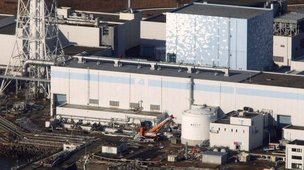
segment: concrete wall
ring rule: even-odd
[[[248,70],[246,69],[257,70],[262,70],[267,66],[271,65],[272,61],[272,21],[273,23],[272,10],[261,15],[250,19],[227,18],[223,17],[211,16],[195,15],[176,13],[167,13],[166,38],[166,53],[176,54],[176,61],[184,63],[211,66],[229,67],[233,69]]]
[[[195,15],[175,13],[167,13],[166,38],[167,42],[166,43],[167,53],[172,53],[176,54],[177,62],[187,63],[210,66],[230,67],[234,69],[241,69],[246,70],[247,68],[246,60],[247,56],[247,20],[243,19],[226,18],[222,17],[211,16]]]
[[[236,143],[238,143],[240,147],[239,149],[242,150],[249,151],[250,147],[249,142],[249,135],[251,135],[249,126],[244,126],[227,124],[215,123],[211,123],[210,126],[210,146],[214,146],[221,147],[219,146],[228,147],[233,150],[237,149],[236,148]]]
[[[269,11],[248,20],[248,35],[247,33],[248,38],[247,43],[248,43],[247,48],[248,46],[247,55],[248,53],[247,60],[247,69],[250,70],[263,70],[268,69],[272,66],[273,60],[273,14],[272,10],[269,10]]]
[[[292,141],[297,139],[300,140],[304,140],[303,131],[302,129],[297,129],[287,128],[283,128],[283,138],[287,140]]]
[[[15,51],[14,53],[14,46],[16,42],[16,37],[17,36],[13,35],[0,34],[0,52],[1,50],[0,57],[0,65],[8,65],[9,62],[12,55],[16,53]]]
[[[52,79],[51,83],[52,89],[52,94],[67,94],[67,103],[81,105],[93,105],[89,103],[89,99],[99,99],[99,106],[104,107],[110,107],[109,101],[119,101],[119,108],[126,109],[130,109],[130,102],[137,103],[142,101],[142,106],[145,111],[150,111],[150,105],[160,105],[160,112],[167,112],[174,115],[180,123],[181,119],[181,115],[183,111],[189,108],[189,95],[190,95],[188,87],[189,80],[186,78],[180,78],[156,76],[140,74],[133,74],[117,72],[102,71],[82,69],[59,67],[52,67]],[[179,97],[173,97],[179,94]],[[94,103],[93,106],[97,106]]]
[[[283,62],[279,62],[273,61],[280,66],[289,66],[292,56],[292,49],[291,51],[292,46],[291,37],[277,36],[273,36],[273,56],[284,57]]]
[[[95,47],[99,47],[100,45],[100,29],[96,27],[79,26],[73,25],[63,25],[59,24],[58,27],[63,36],[64,37],[60,37],[60,39],[65,39],[69,41],[67,42],[81,46]]]
[[[302,33],[300,34],[292,37],[286,36],[273,36],[273,55],[275,56],[279,56],[284,58],[284,61],[282,62],[274,62],[280,66],[292,66],[294,67],[290,69],[300,70],[304,70],[304,67],[297,67],[297,64],[293,64],[293,62],[298,62],[296,61],[291,61],[304,56],[304,33]]]
[[[139,45],[140,43],[140,27],[141,13],[137,13],[132,16],[128,16],[133,18],[135,18],[134,19],[117,26],[117,43],[116,56],[123,56],[125,55],[125,51],[133,47],[135,47]],[[132,15],[134,14],[123,14],[125,15],[119,14],[123,16],[126,15]]]
[[[157,22],[145,21],[141,21],[140,39],[141,51],[141,55],[144,57],[153,57],[156,55],[155,52],[155,48],[157,47],[161,47],[165,48],[166,44],[166,23],[164,22]]]
[[[298,168],[302,170],[304,169],[304,158],[303,160],[304,156],[304,146],[302,145],[287,144],[286,147],[286,152],[285,150],[286,155],[285,168],[288,169],[297,169],[291,165],[294,164],[301,164],[302,168]],[[293,156],[299,156],[303,159],[300,160],[296,159],[292,159]],[[293,149],[295,149],[298,151],[293,151]]]
[[[120,108],[129,109],[129,102],[138,102],[142,100],[144,110],[149,111],[151,104],[156,105],[160,105],[161,111],[166,111],[170,114],[174,115],[179,123],[181,122],[181,115],[183,111],[189,108],[190,87],[189,82],[189,78],[185,78],[169,77],[144,74],[136,74],[124,72],[117,72],[103,71],[62,67],[58,67],[52,66],[52,79],[51,83],[52,89],[52,93],[63,94],[67,94],[67,101],[72,104],[87,105],[90,99],[99,99],[99,106],[109,107],[109,100],[120,101]],[[291,121],[293,125],[303,125],[304,95],[304,89],[291,88],[239,83],[215,81],[198,79],[194,79],[194,104],[206,104],[212,106],[219,106],[225,113],[242,108],[245,106],[251,107],[257,110],[267,109],[273,111],[273,116],[276,120],[277,115],[291,115]]]

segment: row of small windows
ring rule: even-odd
[[[139,109],[141,107],[140,104],[141,103],[135,103],[131,102],[129,105],[130,108],[133,109]],[[120,104],[119,101],[111,101],[113,100],[109,101],[109,105],[112,107],[119,107]],[[160,111],[160,105],[155,105],[151,104],[150,106],[150,110],[153,111]]]
[[[302,149],[298,148],[292,148],[292,152],[302,152]]]
[[[238,133],[238,129],[233,130],[235,129],[230,129],[230,132],[234,132]],[[226,128],[223,129],[226,133],[227,129]],[[218,131],[222,130],[220,129],[222,128],[218,128]],[[244,133],[245,133],[245,130],[241,131]]]

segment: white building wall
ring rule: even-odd
[[[79,105],[89,105],[89,99],[99,99],[99,107],[110,107],[109,102],[112,101],[119,101],[119,108],[124,109],[130,109],[129,105],[130,102],[135,103],[142,101],[142,106],[145,111],[150,111],[150,105],[160,105],[160,112],[167,112],[174,115],[179,123],[181,123],[181,115],[183,111],[189,108],[189,98],[190,94],[189,87],[189,80],[186,78],[180,78],[156,76],[141,74],[135,74],[116,72],[91,70],[85,69],[52,66],[52,79],[51,83],[52,89],[52,94],[67,94],[67,103]]]
[[[263,115],[259,115],[253,118],[252,119],[250,130],[249,141],[250,144],[249,147],[250,150],[258,147],[262,145],[263,144],[264,130],[264,126],[263,121],[264,123],[264,119]]]
[[[58,67],[52,66],[52,93],[61,94],[67,94],[68,103],[74,104],[87,105],[89,101],[89,89],[93,99],[97,97],[95,93],[99,92],[99,106],[109,107],[109,100],[120,101],[120,108],[129,109],[129,103],[134,102],[143,101],[144,110],[150,111],[150,104],[160,105],[161,111],[165,111],[177,117],[177,122],[181,123],[181,115],[183,111],[189,108],[190,90],[190,82],[189,78],[183,78],[159,76],[144,74],[135,74],[123,72],[99,71],[96,72],[91,70],[65,67]],[[259,85],[239,83],[194,79],[194,104],[205,104],[213,106],[219,106],[225,113],[248,106],[258,110],[266,109],[273,110],[273,116],[276,120],[277,115],[286,115],[291,116],[291,121],[293,125],[303,125],[302,112],[304,109],[304,89],[281,87]],[[98,86],[94,83],[89,87],[88,78],[88,72],[93,72],[89,79],[100,82]]]
[[[301,129],[284,128],[283,128],[283,138],[290,141],[297,140],[304,140],[304,131]]]
[[[224,147],[228,147],[233,150],[237,149],[236,148],[236,144],[239,144],[240,148],[238,149],[242,150],[249,151],[250,147],[249,144],[249,140],[250,128],[247,126],[243,126],[227,124],[215,123],[211,123],[210,126],[210,146]]]
[[[73,25],[65,25],[59,24],[58,27],[63,37],[59,38],[62,40],[66,43],[68,43],[64,40],[66,40],[71,43],[74,44],[81,46],[95,47],[99,47],[100,45],[100,28],[96,27],[81,26]]]
[[[277,115],[285,115],[292,116],[291,119],[293,125],[297,125],[301,126],[303,122],[301,118],[302,114],[301,112],[304,108],[304,89],[281,87],[270,86],[239,83],[226,82],[206,80],[201,80],[195,79],[194,94],[194,104],[206,104],[214,106],[219,106],[225,113],[242,108],[245,106],[253,107],[256,110],[260,110],[264,109],[273,110],[273,116],[276,120]]]
[[[275,61],[274,62],[280,66],[288,66],[292,63],[290,63],[292,57],[290,56],[292,55],[291,52],[292,44],[291,39],[292,39],[291,37],[283,36],[273,36],[273,56],[279,57],[283,57],[283,62],[279,62]]]
[[[304,146],[302,145],[287,144],[286,146],[286,150],[285,151],[286,155],[285,168],[288,169],[296,169],[294,168],[293,168],[292,164],[300,164],[301,166],[302,167],[298,169],[304,170]],[[293,156],[299,156],[303,158],[300,160],[296,159],[292,159]]]
[[[12,51],[14,50],[14,45],[16,42],[16,37],[17,36],[13,35],[0,34],[0,52],[1,50],[0,59],[0,65],[8,65],[9,62],[12,55],[16,53],[16,52]]]
[[[142,43],[146,44],[146,41],[149,45],[149,41],[148,43],[147,40],[153,40],[166,41],[166,23],[164,22],[159,22],[145,21],[141,21],[141,28],[140,32],[141,42]],[[161,45],[163,45],[162,43]]]
[[[163,51],[162,56],[158,57],[162,60],[164,60],[165,56],[166,38],[166,23],[164,22],[141,21],[140,37],[141,55],[144,57],[156,57],[157,59],[157,55],[161,55],[155,50],[161,48]]]

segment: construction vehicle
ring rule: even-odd
[[[162,128],[169,122],[174,118],[172,114],[171,116],[170,116],[158,124],[151,128],[152,129],[147,130],[143,127],[140,128],[138,133],[135,137],[136,140],[143,141],[149,141],[147,142],[155,141],[158,137],[161,134],[159,133]]]

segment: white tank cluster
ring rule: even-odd
[[[182,117],[182,121],[181,140],[182,144],[186,144],[186,143],[190,146],[201,145],[204,141],[209,139],[209,131],[210,123],[215,121],[217,119],[218,107],[213,107],[205,105],[192,105],[190,109],[183,112]]]

